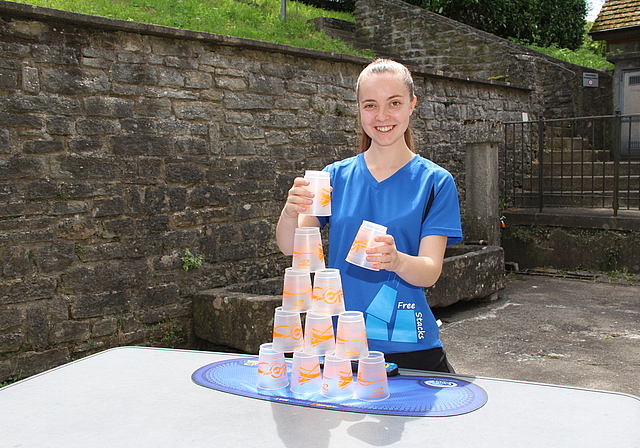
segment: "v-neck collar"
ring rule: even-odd
[[[381,181],[377,180],[370,171],[367,165],[364,157],[364,153],[360,153],[358,156],[359,162],[359,166],[368,182],[370,183],[377,189],[381,188],[390,183],[398,177],[403,175],[416,161],[419,156],[416,154],[404,165],[400,168],[394,173],[392,175]]]

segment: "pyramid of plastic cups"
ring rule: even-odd
[[[311,310],[316,313],[323,314],[337,315],[344,312],[345,308],[341,278],[339,269],[326,269],[315,273],[313,284],[312,305]]]
[[[301,312],[305,312],[311,308],[312,300],[312,289],[311,276],[308,271],[298,271],[291,268],[285,268],[283,287],[283,295],[282,307],[284,311]]]
[[[300,227],[295,229],[292,266],[293,270],[313,272],[325,269],[324,252],[319,227]]]

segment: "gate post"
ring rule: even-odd
[[[466,145],[465,162],[466,166],[465,189],[466,193],[464,229],[465,241],[486,241],[488,245],[500,246],[499,199],[499,178],[498,157],[499,143],[503,138],[504,128],[500,122],[492,120],[466,122],[462,129],[462,137]]]

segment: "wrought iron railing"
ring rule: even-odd
[[[504,149],[500,157],[501,189],[504,206],[522,208],[535,207],[541,211],[547,207],[612,208],[614,216],[622,209],[640,210],[640,115],[612,115],[603,116],[516,122],[505,123],[505,136]]]

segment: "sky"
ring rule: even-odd
[[[596,18],[605,0],[587,0],[588,13],[586,19],[587,21],[591,21],[591,22],[595,21]]]

